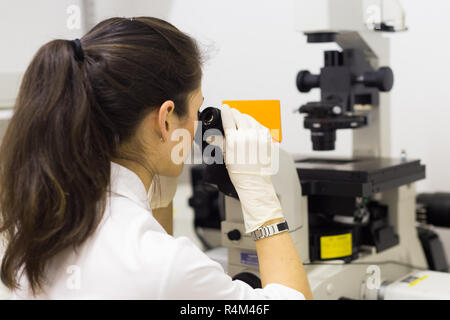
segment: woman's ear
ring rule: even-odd
[[[175,107],[173,101],[169,100],[164,102],[161,106],[159,110],[158,118],[158,122],[161,134],[161,139],[162,137],[163,141],[167,141],[169,137],[169,131],[172,130],[170,121]]]

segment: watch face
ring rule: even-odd
[[[284,223],[279,223],[277,226],[279,231],[289,230],[288,229],[288,227],[287,222],[282,222]]]

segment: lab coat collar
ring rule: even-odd
[[[132,200],[138,204],[145,209],[150,210],[150,205],[148,196],[147,192],[143,183],[136,173],[125,167],[114,162],[111,162],[111,178],[110,183],[111,193],[128,198]]]

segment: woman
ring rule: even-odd
[[[155,18],[142,17],[133,19],[113,18],[101,22],[80,40],[54,40],[42,46],[33,59],[24,76],[14,113],[4,138],[0,152],[0,201],[2,216],[2,228],[8,241],[1,268],[1,279],[7,287],[13,290],[15,298],[98,299],[261,299],[268,298],[291,299],[312,298],[302,264],[287,231],[256,241],[263,289],[254,289],[240,280],[232,281],[219,264],[209,259],[185,237],[174,238],[166,232],[151,211],[149,195],[161,176],[176,178],[181,172],[183,165],[172,160],[172,151],[177,143],[169,138],[175,130],[185,130],[193,137],[199,108],[202,104],[200,55],[195,41],[167,22]],[[280,206],[269,177],[242,172],[228,160],[228,170],[241,199],[248,232],[267,224],[283,221]],[[258,125],[254,119],[224,106],[222,113],[224,127],[230,129],[226,136],[226,152],[231,154],[232,141],[244,141],[245,128]],[[159,198],[167,197],[163,187]]]

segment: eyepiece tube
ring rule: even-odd
[[[204,132],[209,129],[218,129],[223,135],[224,133],[223,126],[222,124],[221,113],[220,109],[213,107],[208,107],[201,112],[199,116],[199,121],[201,121],[202,125],[202,131]]]

